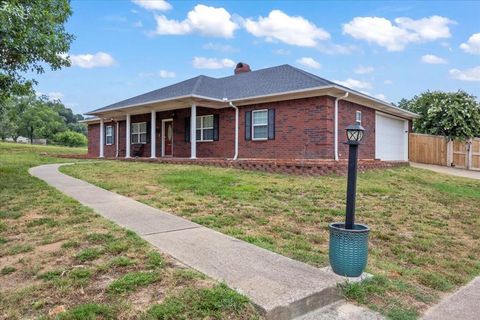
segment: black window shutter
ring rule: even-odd
[[[275,139],[275,109],[268,109],[268,139],[271,140]]]
[[[245,114],[245,140],[251,140],[252,126],[252,112],[250,111],[246,111]]]
[[[217,114],[213,115],[213,139],[214,141],[218,141],[219,139],[219,116],[220,115]]]
[[[184,135],[185,142],[190,142],[190,125],[191,125],[190,121],[190,117],[186,117],[185,120],[185,132],[184,130],[185,136]]]
[[[107,133],[106,135],[107,131],[107,127],[109,126],[104,126],[104,133],[103,131],[104,135],[104,145],[107,145]]]
[[[146,138],[146,143],[150,143],[151,139],[151,123],[149,120],[146,124],[146,131],[147,129]]]

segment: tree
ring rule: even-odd
[[[32,92],[32,85],[37,82],[33,79],[26,79],[23,74],[30,72],[43,73],[46,65],[55,70],[71,65],[66,54],[74,37],[65,31],[64,25],[72,13],[68,0],[0,0],[0,102],[13,95],[25,95]]]
[[[41,101],[37,101],[34,106],[28,109],[23,113],[21,121],[21,127],[22,131],[30,140],[33,144],[33,139],[37,137],[52,139],[57,132],[66,131],[66,126],[61,116],[57,112]]]
[[[22,97],[14,96],[3,101],[3,108],[0,108],[0,136],[3,141],[8,137],[10,137],[16,142],[18,138],[21,134],[22,128],[22,118],[25,111],[29,108],[34,106],[36,102],[36,97],[32,95]]]
[[[414,132],[445,136],[450,140],[456,139],[465,140],[475,137],[480,136],[480,104],[476,101],[476,97],[468,94],[464,91],[460,90],[457,92],[426,91],[410,100],[402,99],[398,105],[400,107],[419,114],[421,117],[413,122]]]

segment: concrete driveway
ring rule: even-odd
[[[476,171],[456,168],[454,167],[441,166],[435,165],[410,162],[410,164],[412,167],[430,170],[433,171],[444,174],[455,176],[468,178],[480,180],[480,171]]]

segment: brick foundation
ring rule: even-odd
[[[240,159],[236,160],[224,159],[212,159],[206,158],[202,159],[174,158],[159,158],[155,159],[145,158],[132,158],[128,159],[122,158],[105,158],[108,160],[117,160],[131,162],[165,163],[172,164],[210,166],[225,168],[231,168],[267,172],[271,173],[288,174],[311,176],[321,176],[333,174],[338,175],[346,175],[347,171],[347,160],[341,160],[337,162],[332,160],[311,160],[293,159],[289,160],[267,159]],[[363,160],[359,160],[358,165],[359,172],[363,172],[374,169],[381,169],[408,166],[409,162],[397,161]],[[84,159],[99,159],[86,155],[55,155],[56,157]]]

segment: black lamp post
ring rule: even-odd
[[[364,128],[357,122],[356,124],[348,126],[346,129],[347,139],[347,143],[349,146],[348,175],[347,190],[346,217],[345,224],[345,229],[353,229],[355,222],[355,209],[356,195],[357,171],[358,147],[363,137],[364,133]]]
[[[358,150],[359,146],[364,134],[364,129],[359,123],[346,127],[347,143],[349,147],[348,176],[347,189],[346,217],[345,222],[336,222],[329,225],[330,236],[329,253],[330,265],[335,273],[343,276],[352,277],[357,277],[361,275],[367,264],[368,254],[368,237],[370,228],[363,224],[355,223],[355,210]]]

